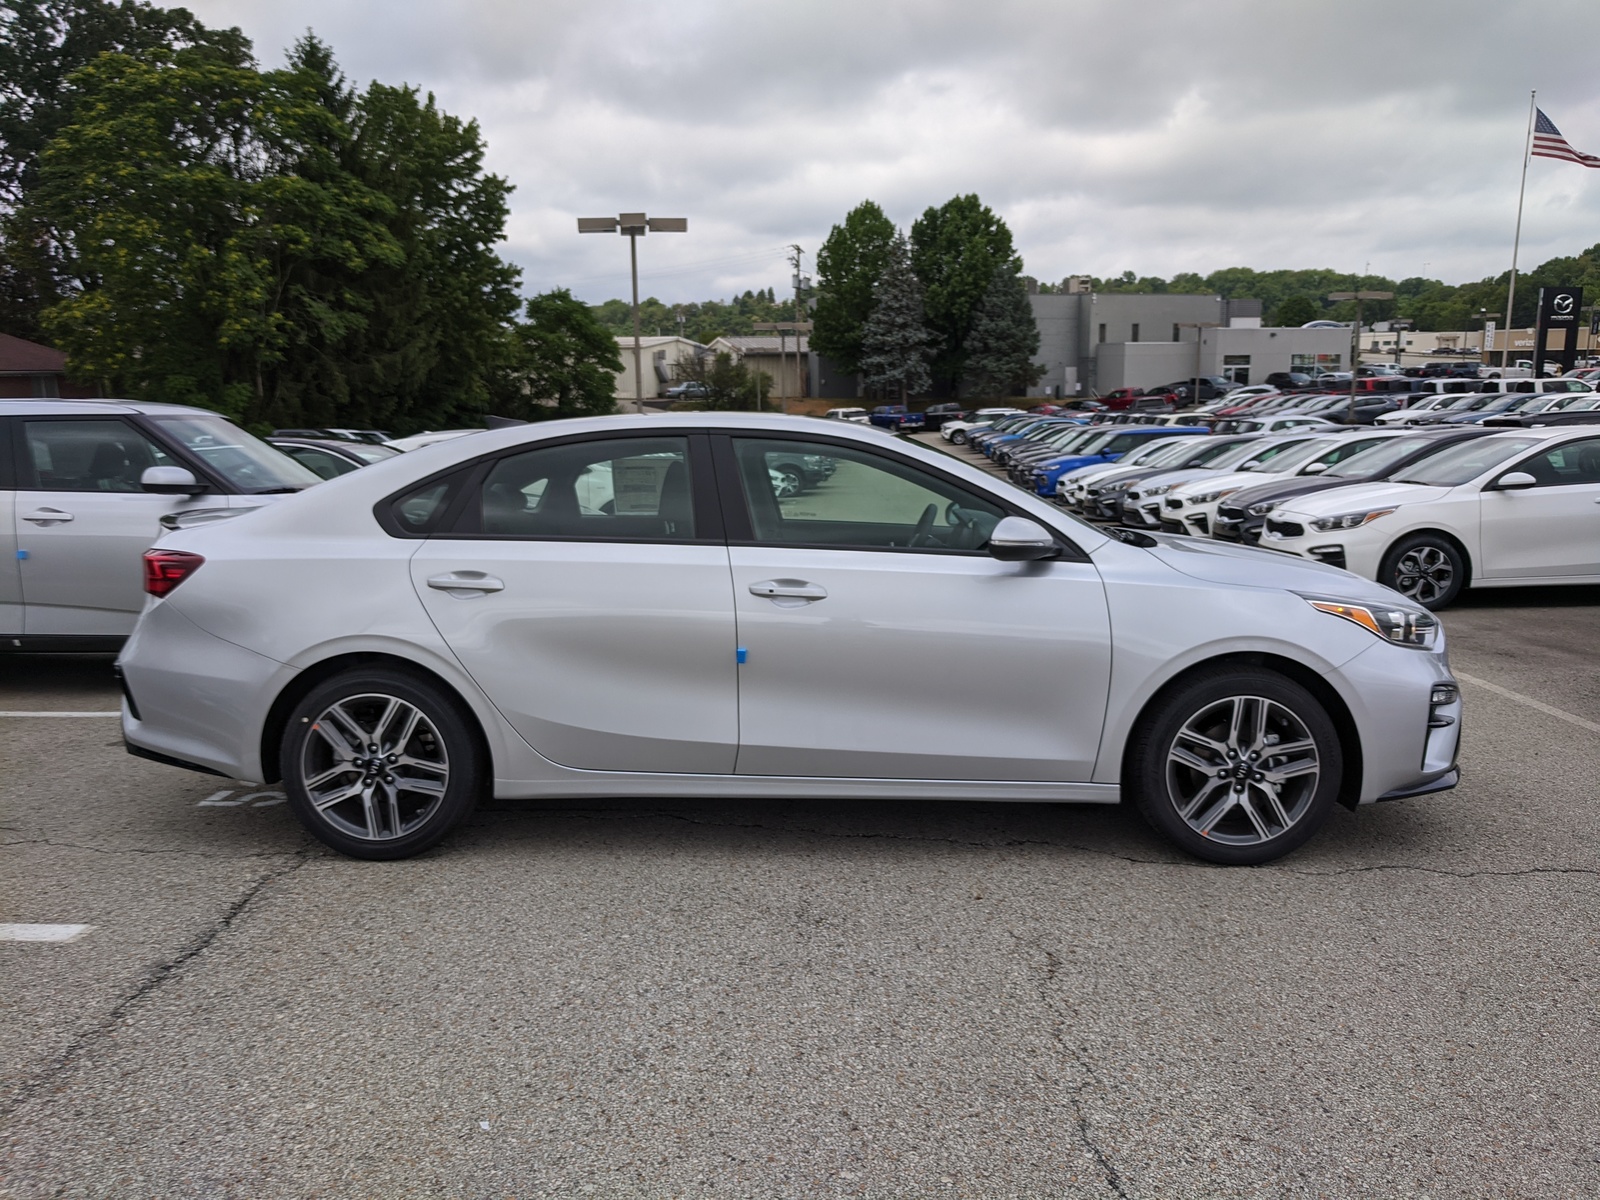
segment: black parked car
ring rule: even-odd
[[[929,406],[924,412],[924,429],[928,431],[938,430],[946,422],[966,418],[966,413],[961,404],[945,402]]]

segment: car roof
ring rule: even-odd
[[[24,398],[20,399],[0,399],[0,415],[31,416],[130,414],[156,415],[195,414],[210,416],[222,416],[212,410],[183,405],[116,399],[88,399]]]

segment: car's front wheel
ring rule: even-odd
[[[486,764],[468,716],[457,699],[435,684],[400,671],[377,668],[344,673],[320,684],[303,699],[290,716],[280,747],[280,770],[291,808],[307,830],[330,847],[357,858],[384,860],[404,858],[434,846],[471,811],[482,787]]]
[[[1391,548],[1380,565],[1378,581],[1431,610],[1442,609],[1455,600],[1467,582],[1467,566],[1459,548],[1448,539],[1439,535],[1423,533],[1404,539]]]
[[[966,445],[968,441],[968,435],[966,431],[962,430],[958,430],[951,434],[951,441],[957,445]]]
[[[1335,803],[1342,779],[1342,755],[1337,733],[1323,705],[1305,688],[1276,672],[1255,668],[1224,668],[1189,678],[1157,702],[1130,740],[1124,781],[1137,808],[1152,827],[1195,856],[1226,865],[1252,865],[1269,862],[1299,847],[1317,831]]]

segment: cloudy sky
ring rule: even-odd
[[[798,242],[810,258],[830,227],[867,197],[905,227],[926,207],[975,191],[1010,223],[1029,273],[1050,281],[1072,274],[1170,274],[1244,264],[1259,269],[1317,267],[1465,281],[1508,267],[1530,92],[1577,150],[1600,155],[1600,1],[1347,0],[801,0],[790,5],[719,0],[188,0],[207,24],[239,24],[268,66],[308,27],[330,42],[353,81],[407,82],[435,92],[446,110],[481,121],[491,169],[516,185],[504,253],[522,267],[528,292],[565,285],[590,302],[627,294],[627,254],[621,238],[576,235],[574,217],[632,211],[689,218],[689,234],[652,236],[641,246],[641,291],[671,302],[725,297],[744,288],[789,287],[784,246]],[[1527,265],[1600,242],[1600,170],[1535,158],[1529,170],[1521,259]]]

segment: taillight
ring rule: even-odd
[[[165,597],[204,563],[204,558],[197,554],[182,551],[154,549],[144,552],[144,588],[148,594],[158,597]]]

